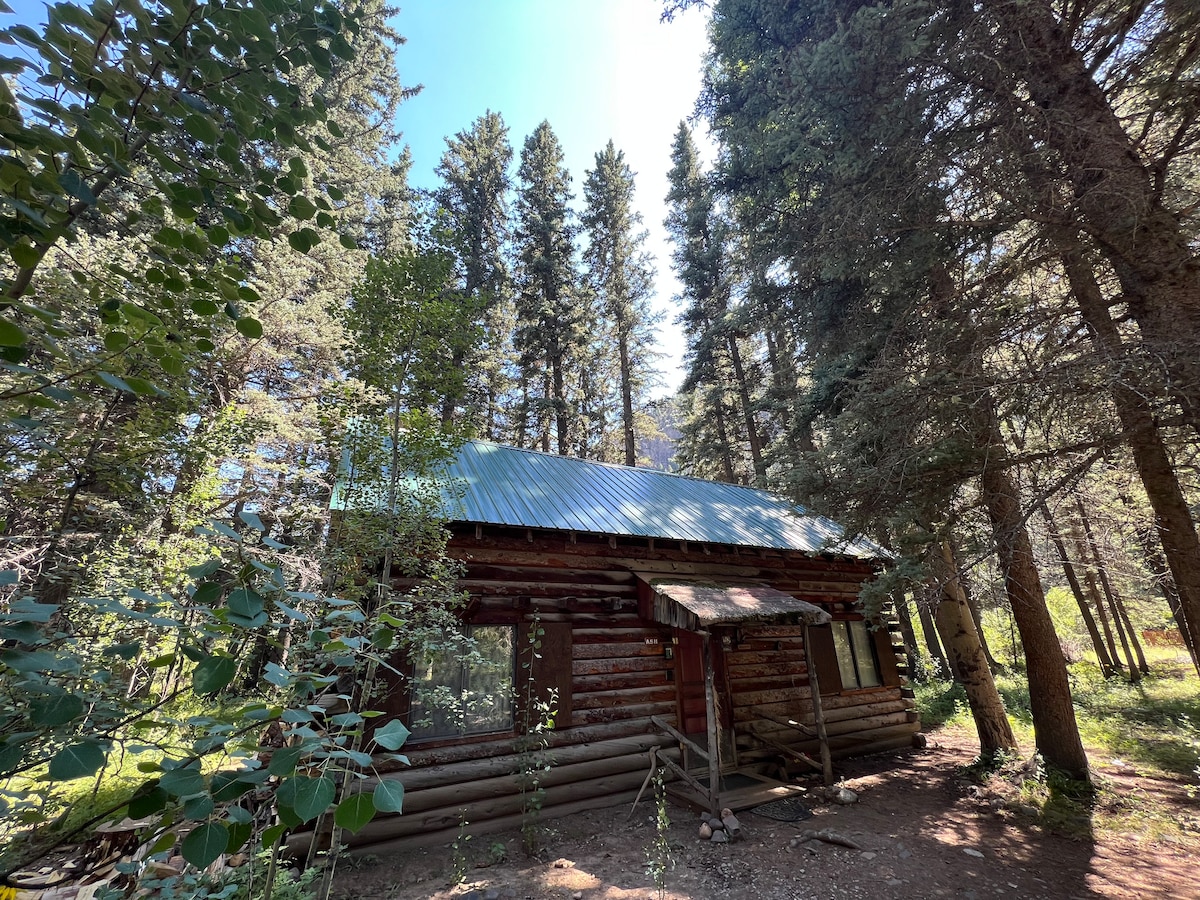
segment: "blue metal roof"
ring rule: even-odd
[[[629,467],[519,449],[481,441],[469,441],[462,446],[456,457],[445,465],[443,487],[444,513],[451,521],[653,538],[846,555],[873,559],[887,556],[886,552],[867,541],[846,542],[842,528],[827,518],[810,515],[788,501],[761,490],[687,477],[650,469]]]

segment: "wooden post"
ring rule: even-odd
[[[803,640],[815,723],[820,746],[820,753],[824,783],[827,787],[833,784],[832,761],[824,719],[817,668],[813,658],[809,624],[805,623],[803,627]]]
[[[706,630],[702,635],[702,653],[704,666],[709,776],[708,796],[711,815],[719,815],[719,773],[720,769],[717,713],[715,698],[714,671],[710,635]]]

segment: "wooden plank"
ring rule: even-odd
[[[704,665],[704,677],[707,723],[708,758],[709,778],[708,795],[710,812],[715,816],[719,813],[720,808],[718,800],[720,763],[719,751],[718,720],[717,715],[711,640],[710,635],[706,633],[702,637],[702,653]]]
[[[573,690],[576,698],[589,693],[604,693],[612,691],[621,691],[672,685],[667,679],[666,669],[637,672],[580,676],[573,676]]]
[[[700,796],[707,796],[709,790],[690,774],[672,760],[660,756],[658,761],[664,765],[678,777],[698,792]]]
[[[665,684],[660,686],[604,692],[582,693],[575,696],[574,707],[575,711],[618,707],[633,703],[670,702],[675,699],[675,690],[673,685]]]
[[[657,657],[664,660],[664,645],[647,644],[640,640],[630,640],[619,642],[583,644],[573,644],[572,653],[574,659],[610,659],[624,657]]]
[[[708,759],[708,752],[667,722],[659,717],[651,716],[651,724],[665,732],[679,742],[704,759]]]
[[[804,753],[786,745],[766,738],[760,738],[761,741],[768,746],[788,756],[796,759],[813,769],[817,771],[823,771],[823,765]]]
[[[672,702],[633,704],[612,708],[581,710],[576,710],[573,716],[573,723],[586,725],[604,722],[610,722],[622,719],[656,716],[667,716],[674,712],[676,705]]]
[[[648,638],[657,640],[660,645],[670,644],[670,630],[665,628],[645,626],[640,618],[630,616],[631,624],[614,624],[610,627],[595,628],[587,627],[575,627],[574,632],[574,640],[575,644],[608,643],[613,642],[615,636],[619,636],[622,640],[632,640],[644,642]]]
[[[572,660],[572,670],[575,677],[606,674],[610,673],[625,674],[640,672],[665,672],[671,668],[671,661],[661,656],[632,657],[593,659],[582,659],[576,658]]]
[[[804,642],[808,656],[811,697],[822,766],[823,779],[826,786],[832,785],[833,777],[831,753],[821,700],[820,675],[818,669],[819,663],[814,660],[814,645],[812,639],[813,628],[805,624],[804,629]]]
[[[526,541],[486,536],[481,540],[453,538],[448,546],[449,555],[471,562],[564,568],[628,569],[640,573],[658,575],[708,575],[762,579],[776,578],[781,571],[787,572],[791,579],[815,576],[824,583],[853,583],[856,592],[857,583],[874,576],[874,568],[868,563],[846,560],[814,560],[797,553],[788,557],[749,558],[714,549],[712,555],[700,560],[681,551],[663,547],[654,549],[626,547],[615,553],[606,545],[589,545],[581,542],[571,546],[562,541],[556,548],[544,539],[532,550]],[[787,584],[801,582],[788,580]]]

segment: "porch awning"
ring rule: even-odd
[[[691,631],[698,631],[711,625],[751,622],[780,622],[822,625],[831,622],[831,615],[822,608],[765,585],[745,583],[741,584],[699,579],[652,578],[644,579],[650,588],[653,621]]]

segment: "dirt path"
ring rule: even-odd
[[[1054,898],[1200,898],[1200,805],[1179,781],[1148,778],[1113,760],[1093,760],[1103,789],[1089,816],[1063,822],[1064,834],[1047,831],[1012,783],[995,779],[982,787],[967,781],[958,771],[978,750],[964,730],[945,730],[932,735],[929,748],[841,763],[846,785],[859,794],[859,803],[842,807],[812,800],[813,818],[793,824],[774,821],[747,812],[740,815],[746,839],[728,845],[697,840],[698,816],[680,806],[669,807],[674,868],[666,874],[669,900],[843,898]],[[627,808],[603,810],[545,822],[548,833],[540,862],[521,855],[519,833],[486,834],[452,847],[389,854],[342,869],[337,883],[343,898],[512,900],[555,898],[582,900],[626,900],[659,897],[647,872],[646,850],[655,840],[653,803],[642,802],[631,820]],[[853,840],[862,851],[801,839],[803,831],[829,829]],[[465,882],[453,886],[455,868],[465,872]]]

